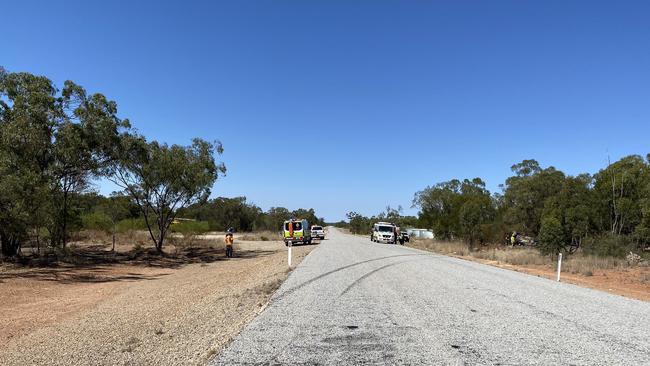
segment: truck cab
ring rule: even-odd
[[[396,233],[396,227],[394,224],[386,222],[378,222],[373,225],[371,239],[373,242],[394,244],[397,242]]]
[[[307,220],[303,219],[292,219],[284,221],[283,226],[283,236],[286,247],[290,244],[300,243],[307,244],[311,244],[312,240],[312,236],[309,224]]]

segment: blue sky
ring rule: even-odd
[[[531,157],[571,174],[595,172],[606,164],[608,155],[614,160],[626,155],[650,153],[650,2],[545,1],[210,1],[38,2],[22,0],[0,4],[2,43],[0,47],[0,64],[11,71],[25,71],[48,76],[60,86],[67,78],[117,101],[121,114],[150,139],[187,145],[194,136],[223,141],[228,175],[215,184],[213,196],[244,195],[259,206],[312,207],[329,220],[340,220],[350,209],[373,215],[389,205],[409,208],[414,192],[432,184],[454,178],[482,177],[493,191],[510,175],[510,165]],[[110,192],[110,185],[100,184],[101,192]]]

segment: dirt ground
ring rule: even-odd
[[[627,297],[650,302],[650,268],[646,267],[637,267],[624,270],[594,270],[592,276],[587,276],[577,273],[576,274],[563,272],[561,274],[561,281],[581,286],[608,292]],[[530,265],[526,266],[518,266],[474,258],[462,257],[464,259],[468,259],[495,266],[555,280],[557,275],[556,269],[549,266]],[[647,277],[646,281],[640,280]]]
[[[286,249],[282,241],[236,241],[234,259],[224,259],[223,247],[205,248],[180,260],[172,258],[111,264],[65,265],[42,268],[18,268],[7,264],[0,267],[0,365],[46,364],[51,365],[86,365],[203,364],[214,355],[247,323],[263,308],[274,291],[288,275]],[[294,247],[293,265],[297,265],[316,245]]]

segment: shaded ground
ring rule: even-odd
[[[75,265],[63,263],[50,267],[23,268],[12,265],[0,265],[0,365],[46,364],[190,364],[202,363],[226,342],[261,309],[273,292],[287,276],[286,249],[282,242],[238,242],[235,247],[235,259],[225,260],[222,245],[206,243],[203,247],[182,250],[175,254],[161,257],[145,254],[120,259],[113,263],[95,248],[79,248],[86,253],[85,264]],[[316,246],[294,247],[294,261],[295,265]],[[121,252],[117,257],[129,255]]]
[[[561,277],[561,281],[603,291],[650,302],[650,267],[640,267],[621,269],[595,269],[589,272],[592,275],[587,275],[579,273],[570,273],[562,272]],[[535,265],[531,264],[523,265],[516,265],[504,263],[496,261],[477,258],[472,256],[443,253],[446,255],[525,273],[549,279],[555,279],[557,274],[555,266],[551,264],[545,265]],[[420,242],[416,241],[412,241],[409,246],[420,249],[430,251],[434,251],[431,247],[424,245]]]

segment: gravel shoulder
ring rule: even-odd
[[[650,267],[639,267],[620,269],[603,269],[593,270],[588,276],[578,273],[561,272],[561,282],[568,283],[644,301],[650,302]],[[472,261],[497,267],[528,274],[552,280],[555,280],[557,276],[557,268],[554,264],[540,265],[515,265],[492,260],[477,258],[472,256],[452,254],[446,254],[446,255],[465,260]],[[422,250],[436,252],[417,242],[412,242],[407,246]]]
[[[252,319],[259,313],[273,293],[288,276],[286,250],[283,242],[239,242],[235,246],[235,259],[205,263],[190,264],[177,268],[164,268],[118,265],[54,271],[4,270],[0,273],[0,339],[0,365],[142,365],[203,364],[216,353]],[[298,264],[316,245],[294,247],[294,265]]]

